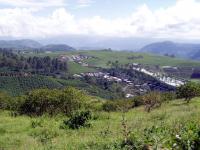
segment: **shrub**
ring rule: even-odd
[[[191,99],[195,97],[200,95],[200,85],[197,83],[191,82],[189,82],[184,85],[180,86],[177,90],[178,99],[179,98],[184,98],[187,102],[188,103],[189,103]]]
[[[151,92],[147,94],[142,97],[145,108],[146,111],[149,112],[154,108],[160,107],[161,105],[161,96],[159,92],[154,91],[152,92]]]
[[[176,99],[176,93],[174,92],[165,92],[161,94],[161,98],[162,102],[164,102],[171,101]]]
[[[107,101],[102,105],[102,109],[105,111],[109,112],[116,111],[127,111],[135,106],[134,103],[134,101],[130,100],[117,100],[113,101],[109,100]]]
[[[0,95],[0,109],[9,109],[10,107],[10,105],[11,101],[12,101],[10,96],[5,93],[1,92]]]
[[[25,98],[25,100],[21,107],[20,108],[20,113],[30,115],[34,115],[39,116],[44,114],[45,113],[49,114],[50,115],[54,115],[60,113],[65,113],[66,115],[70,115],[75,111],[83,107],[87,99],[87,97],[83,92],[70,87],[71,88],[69,88],[62,90],[55,90],[43,89],[35,90],[29,93],[28,94]]]
[[[65,121],[64,120],[64,125],[67,125],[69,128],[74,129],[78,129],[82,127],[86,127],[90,126],[90,123],[87,122],[91,119],[92,119],[92,115],[91,111],[82,111],[80,112],[76,112],[75,114],[71,116],[69,120]]]
[[[6,93],[2,93],[4,92],[0,93],[0,109],[3,109],[15,111],[19,110],[19,107],[23,104],[24,100],[23,97],[16,97],[14,98],[9,95]]]
[[[135,107],[143,105],[143,103],[142,96],[137,96],[133,98],[133,99],[135,105]]]

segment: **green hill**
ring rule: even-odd
[[[93,56],[94,57],[86,60],[85,61],[90,65],[100,67],[107,68],[107,62],[110,61],[114,62],[114,61],[118,60],[120,64],[134,63],[138,63],[151,65],[170,66],[199,66],[200,64],[200,62],[191,60],[177,58],[173,58],[165,56],[156,55],[143,53],[134,52],[122,51],[115,51],[101,50],[97,51],[93,50],[94,51],[90,50],[91,51],[80,51],[66,52],[62,52],[56,51],[49,54],[47,53],[29,54],[25,54],[25,56],[36,56],[43,57],[47,55],[51,57],[57,57],[61,55],[65,55],[69,56],[74,55],[80,55],[80,54],[89,56]]]
[[[115,51],[82,51],[81,54],[83,54],[96,57],[85,61],[91,65],[95,65],[96,66],[105,68],[108,67],[107,64],[108,61],[112,61],[113,62],[117,60],[121,64],[134,63],[138,63],[151,65],[170,66],[199,66],[200,64],[200,62],[198,61],[186,60],[187,59],[172,58],[164,56],[154,55],[142,53],[138,53],[122,51],[119,52]]]

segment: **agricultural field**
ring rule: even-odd
[[[51,89],[56,88],[60,88],[63,86],[58,82],[57,82],[52,78],[51,77],[37,76],[19,77],[11,77],[7,76],[3,77],[4,76],[0,77],[0,89],[1,93],[3,91],[13,96],[21,95],[31,90],[39,88],[49,88]]]
[[[200,64],[200,62],[199,61],[195,61],[177,58],[172,58],[164,56],[156,55],[151,54],[134,52],[120,51],[115,51],[101,50],[97,51],[93,50],[94,51],[90,50],[91,51],[83,51],[63,52],[55,52],[49,53],[29,54],[25,54],[23,55],[27,57],[30,56],[34,56],[45,57],[43,56],[57,57],[61,55],[71,56],[72,55],[80,55],[80,54],[89,56],[93,56],[94,57],[84,61],[90,65],[98,67],[107,68],[108,68],[108,64],[107,66],[108,61],[114,62],[115,61],[119,61],[120,64],[137,63],[145,64],[150,65],[169,66],[194,66],[199,66]],[[131,59],[131,57],[139,57],[137,56],[141,56],[141,58],[136,58]]]
[[[200,62],[196,61],[191,61],[182,59],[166,57],[164,56],[154,55],[142,53],[127,52],[123,51],[124,52],[103,51],[87,51],[85,52],[81,52],[81,54],[84,54],[92,56],[97,57],[97,58],[87,60],[88,63],[99,67],[107,67],[107,62],[110,61],[114,62],[115,61],[119,61],[120,64],[134,63],[138,63],[150,65],[169,66],[195,66],[200,65]],[[129,59],[127,58],[135,57],[139,57],[137,56],[142,56],[142,58]]]
[[[77,74],[89,72],[96,72],[97,70],[93,68],[86,67],[82,66],[79,64],[73,62],[69,62],[68,64],[69,70],[68,69],[69,74],[73,74],[71,75],[76,74]]]
[[[50,117],[46,115],[39,117],[18,116],[12,117],[12,112],[1,110],[0,113],[0,149],[7,150],[17,149],[22,150],[27,149],[55,149],[53,150],[61,149],[72,150],[77,149],[81,150],[88,149],[100,149],[98,150],[107,149],[121,149],[120,146],[122,140],[124,140],[124,122],[127,127],[128,136],[134,144],[138,145],[138,149],[141,149],[140,145],[144,142],[150,144],[152,149],[157,149],[170,148],[170,146],[179,144],[175,142],[176,137],[182,139],[182,142],[186,141],[185,145],[196,136],[194,132],[195,127],[200,125],[199,119],[200,109],[200,98],[195,98],[188,104],[181,100],[177,100],[165,103],[159,108],[154,110],[150,113],[145,112],[143,107],[139,107],[131,110],[125,113],[119,112],[112,112],[108,113],[101,111],[94,112],[94,119],[90,121],[91,125],[90,127],[81,128],[76,130],[66,128],[64,129],[60,127],[65,119],[67,119],[67,116],[59,115],[54,117]]]

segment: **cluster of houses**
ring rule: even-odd
[[[174,87],[178,87],[186,83],[182,80],[173,78],[166,75],[160,72],[154,72],[150,71],[145,68],[141,67],[141,65],[134,63],[132,69],[134,70],[138,70],[136,71],[142,72],[155,78],[162,82],[163,82]],[[168,68],[171,66],[167,66]]]
[[[91,56],[83,55],[79,54],[81,55],[74,55],[68,56],[66,55],[62,55],[58,58],[62,61],[72,61],[77,63],[85,67],[90,66],[88,64],[83,61],[87,59],[94,58]]]
[[[86,73],[76,74],[72,75],[76,78],[82,78],[86,76],[98,78],[102,78],[108,81],[119,83],[121,83],[125,86],[124,89],[124,90],[126,93],[125,97],[128,98],[134,97],[135,95],[133,94],[134,92],[130,90],[129,91],[130,87],[133,91],[133,89],[136,91],[139,91],[141,94],[141,92],[145,92],[147,90],[144,90],[144,85],[137,85],[133,83],[134,82],[122,77],[118,77],[112,76],[108,73],[102,72],[89,72],[91,73]],[[127,91],[129,92],[126,92]]]
[[[109,73],[99,72],[92,72],[88,73],[81,73],[80,75],[76,74],[74,74],[74,77],[78,77],[80,78],[86,76],[92,77],[103,78],[107,80],[108,81],[118,82],[118,83],[120,82],[125,83],[129,85],[133,85],[133,82],[125,78],[121,78],[113,76],[112,77]]]
[[[149,85],[146,83],[141,83],[141,84],[130,80],[123,76],[117,77],[113,76],[108,73],[104,72],[89,72],[91,73],[87,73],[75,74],[74,77],[78,78],[82,78],[86,76],[98,78],[102,78],[108,81],[117,82],[115,83],[120,83],[125,87],[123,88],[126,94],[125,97],[128,98],[134,97],[135,93],[139,93],[139,94],[147,92],[149,90]],[[133,65],[132,69],[143,73],[153,77],[159,81],[166,84],[167,85],[169,85],[173,87],[177,87],[182,85],[185,83],[184,81],[173,78],[170,77],[160,72],[150,71],[147,69],[138,64],[133,64]]]

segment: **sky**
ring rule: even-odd
[[[87,35],[107,37],[140,37],[149,38],[147,37],[162,38],[197,39],[200,37],[200,0],[0,0],[0,37],[27,38],[44,38],[71,35]]]

